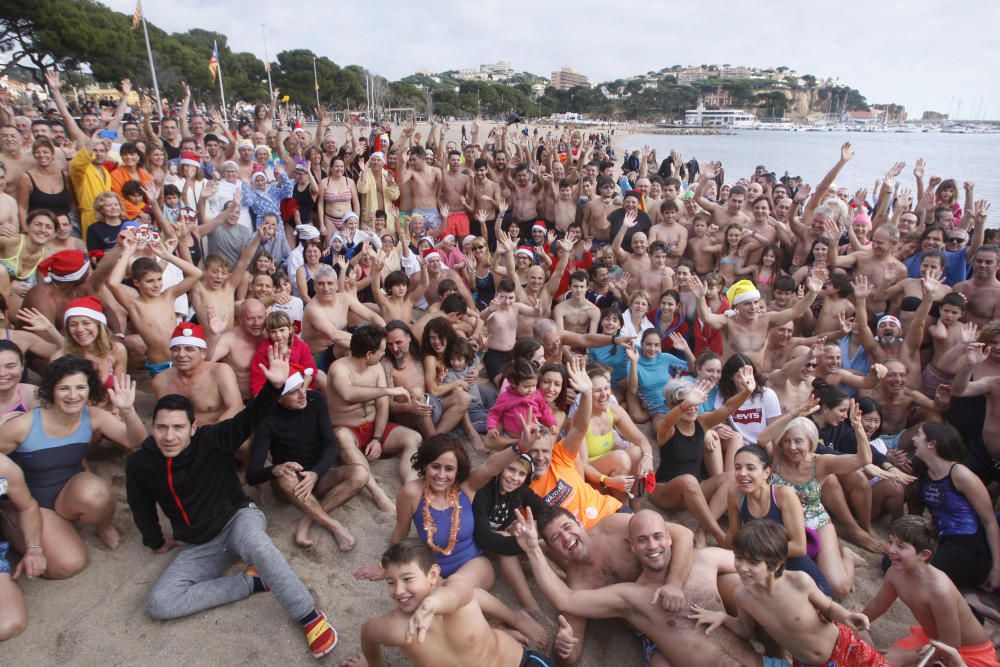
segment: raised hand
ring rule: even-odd
[[[738,389],[752,393],[755,391],[757,384],[753,366],[747,365],[740,368],[737,372],[734,379],[736,385]]]
[[[852,159],[854,155],[854,151],[853,150],[850,142],[845,142],[841,148],[841,161],[846,163]]]
[[[592,383],[590,378],[587,374],[584,360],[580,358],[576,358],[567,363],[567,368],[570,386],[577,392],[582,394],[589,393],[592,389]]]
[[[890,176],[894,179],[901,174],[904,169],[905,169],[906,163],[905,161],[899,161],[894,164],[887,172],[887,176]]]
[[[985,361],[989,356],[992,348],[981,343],[970,343],[966,345],[965,353],[965,357],[967,361],[971,366],[975,366]]]
[[[51,322],[41,311],[33,308],[22,308],[18,311],[17,315],[22,324],[22,328],[28,331],[39,333],[45,332],[55,328]]]
[[[852,282],[853,291],[856,299],[866,299],[871,295],[872,291],[868,277],[862,274],[857,274]]]
[[[941,280],[942,273],[937,270],[929,270],[924,278],[921,279],[921,287],[923,295],[925,299],[932,299],[937,290],[941,288],[942,285]]]
[[[960,341],[967,345],[967,344],[976,342],[978,335],[978,325],[972,321],[961,325],[960,332]]]
[[[623,220],[623,224],[626,229],[631,228],[637,224],[637,211],[628,211],[625,215]]]
[[[674,349],[683,352],[689,350],[689,346],[685,338],[679,333],[675,331],[668,335]]]
[[[794,202],[799,203],[803,202],[808,198],[812,191],[811,185],[807,183],[803,183],[797,190],[793,199]]]
[[[62,86],[61,78],[59,72],[53,69],[51,69],[45,72],[45,79],[49,88],[54,91],[59,91]]]
[[[700,379],[695,385],[691,387],[685,395],[681,404],[684,409],[692,407],[697,407],[703,404],[707,399],[707,393],[711,390],[711,386],[709,382]]]
[[[539,541],[537,527],[531,508],[526,506],[514,510],[516,518],[515,524],[511,527],[511,533],[515,538],[519,546],[526,552],[535,550],[539,548]]]
[[[280,353],[276,345],[270,345],[268,349],[268,365],[258,364],[259,368],[269,382],[275,387],[279,389],[283,388],[285,382],[289,376],[289,367],[288,356]]]
[[[913,175],[918,179],[922,179],[924,175],[925,171],[925,160],[922,158],[918,158],[915,164],[913,171]]]
[[[990,209],[990,203],[985,200],[977,200],[974,204],[974,215],[976,218],[980,218],[984,219],[988,217],[988,213]]]
[[[808,276],[805,282],[809,293],[814,294],[818,294],[822,290],[823,284],[823,280],[818,276],[816,274]]]
[[[128,410],[134,406],[136,394],[136,383],[126,374],[115,375],[113,379],[113,386],[107,390],[112,405],[120,411]]]

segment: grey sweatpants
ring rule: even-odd
[[[246,598],[253,592],[253,579],[244,573],[222,577],[222,573],[235,562],[241,559],[257,568],[259,574],[291,618],[298,621],[315,609],[315,603],[312,596],[266,533],[265,514],[254,505],[239,510],[214,539],[204,544],[185,546],[156,582],[147,603],[147,611],[154,619],[165,620],[182,617],[210,608]]]

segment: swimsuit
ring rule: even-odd
[[[61,191],[54,193],[45,192],[38,187],[33,178],[30,172],[25,172],[31,183],[31,190],[28,197],[27,210],[32,211],[38,209],[46,209],[50,210],[58,215],[68,215],[70,211],[70,199],[69,190],[66,183],[66,176],[64,172],[61,175],[63,186]]]
[[[351,204],[353,197],[348,183],[347,190],[339,193],[334,193],[327,188],[324,192],[324,217],[333,224],[334,228],[339,231],[343,228],[344,215],[339,216],[333,215],[327,212],[327,208],[336,203],[344,203]],[[332,183],[327,178],[327,187]]]
[[[821,496],[821,487],[816,478],[815,470],[816,462],[814,457],[811,479],[799,485],[783,479],[776,465],[773,471],[772,481],[776,484],[781,484],[791,487],[799,498],[803,508],[806,526],[817,531],[827,524],[831,523],[831,519],[822,503]]]
[[[873,647],[857,636],[852,629],[842,623],[835,623],[839,632],[837,641],[830,656],[821,664],[827,667],[891,667],[884,657]],[[794,667],[809,667],[796,659],[792,663]]]
[[[28,410],[24,403],[23,385],[19,383],[16,389],[17,403],[12,407],[0,410],[0,416],[1,416],[13,413],[26,413]],[[4,495],[1,492],[0,495]]]
[[[18,247],[14,255],[8,258],[0,258],[0,265],[3,265],[14,281],[24,282],[34,286],[35,282],[35,272],[38,265],[44,258],[44,252],[32,268],[27,271],[21,272],[20,257],[26,238],[26,234],[21,234]]]
[[[65,485],[73,476],[84,471],[83,463],[93,434],[88,408],[84,406],[79,425],[72,434],[59,438],[53,438],[44,432],[41,407],[32,409],[33,422],[27,437],[9,456],[23,471],[28,488],[41,507],[53,509],[57,497]]]
[[[359,448],[365,448],[374,438],[374,421],[370,421],[354,426],[346,426],[355,436]],[[386,425],[382,435],[381,442],[384,444],[389,435],[398,425],[390,422],[389,421]]]
[[[474,541],[474,516],[471,503],[468,497],[463,491],[459,491],[459,529],[452,553],[448,555],[435,552],[435,559],[441,570],[441,575],[446,578],[456,572],[462,565],[483,553]],[[452,507],[440,511],[432,506],[429,509],[431,518],[435,525],[434,544],[441,548],[448,546],[454,510]],[[428,538],[422,520],[426,499],[422,496],[416,508],[413,520],[419,538],[426,543]]]
[[[144,364],[152,379],[172,366],[172,362],[169,360],[157,363],[154,363],[147,360]]]
[[[439,212],[437,208],[413,208],[413,214],[420,214],[424,220],[425,228],[428,232],[438,230],[442,225],[442,220]]]
[[[675,426],[674,432],[668,441],[660,447],[660,463],[655,476],[657,483],[666,483],[685,474],[691,475],[700,481],[704,476],[702,472],[705,431],[698,421],[694,421],[694,433],[688,435],[684,434]]]
[[[971,667],[994,667],[1000,664],[997,660],[996,650],[991,642],[988,640],[982,644],[959,647],[958,652],[967,666]],[[931,639],[921,626],[910,626],[911,635],[898,641],[893,645],[905,650],[915,651],[928,644]]]
[[[585,439],[588,457],[588,461],[592,463],[597,459],[614,450],[615,446],[614,429],[614,415],[608,406],[605,411],[611,421],[611,426],[607,433],[600,435],[594,434],[592,427],[588,429],[585,435]]]

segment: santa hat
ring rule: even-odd
[[[455,241],[455,237],[454,235],[449,233],[449,234],[444,235],[440,240],[438,244],[438,245],[442,245],[447,242],[449,241],[453,242]]]
[[[107,319],[103,312],[103,308],[99,300],[91,296],[87,296],[72,300],[68,303],[64,315],[64,325],[72,316],[84,316],[99,322],[107,326]]]
[[[636,198],[640,203],[643,199],[642,192],[638,190],[629,190],[624,193],[623,198],[632,197]]]
[[[440,253],[436,250],[432,248],[429,248],[423,251],[423,258],[425,262],[435,258],[441,260]]]
[[[305,382],[314,375],[315,369],[311,367],[307,367],[297,364],[289,364],[289,375],[285,382],[282,392],[283,396],[298,388],[301,384]]]
[[[548,229],[543,223],[537,222],[531,228],[531,232],[540,231],[544,233],[547,233]]]
[[[462,241],[462,245],[464,248],[467,244],[468,245],[477,239],[478,237],[470,234],[470,235],[465,236]]]
[[[65,250],[54,253],[40,262],[36,269],[46,283],[55,280],[59,282],[74,282],[82,278],[86,273],[89,265],[87,255],[84,251],[76,250]]]
[[[305,132],[305,130],[302,125],[301,120],[302,119],[296,119],[296,120],[293,127],[293,131],[296,132]]]
[[[518,247],[514,254],[515,256],[520,255],[524,255],[532,259],[534,258],[534,251],[530,246],[523,246]]]
[[[184,322],[177,326],[173,332],[168,347],[172,348],[176,346],[187,345],[197,347],[203,349],[207,349],[207,344],[203,327],[199,325],[188,322]]]
[[[201,163],[200,156],[194,153],[183,153],[181,157],[180,164],[182,166],[187,165],[196,167],[201,168]]]
[[[235,161],[231,160],[227,160],[222,164],[222,168],[233,168],[237,169],[239,168],[239,164]]]
[[[748,280],[740,280],[732,285],[726,292],[727,299],[734,306],[750,301],[760,299],[762,296],[752,281]]]

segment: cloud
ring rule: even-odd
[[[342,65],[356,64],[395,80],[422,68],[438,71],[465,68],[499,60],[510,61],[514,69],[546,76],[561,66],[572,66],[598,83],[675,65],[728,64],[767,67],[784,66],[822,78],[833,77],[859,90],[872,102],[895,102],[905,105],[913,118],[927,108],[947,112],[950,103],[963,98],[963,116],[969,117],[980,104],[990,118],[1000,118],[1000,90],[985,64],[1000,62],[1000,43],[991,32],[1000,20],[1000,3],[917,0],[879,3],[859,0],[846,0],[833,4],[766,5],[759,3],[649,3],[637,6],[594,0],[578,0],[572,3],[531,0],[480,0],[476,2],[373,0],[365,4],[307,0],[294,3],[249,3],[237,0],[146,2],[147,19],[173,33],[199,27],[227,34],[232,50],[253,52],[263,59],[262,24],[267,24],[267,48],[272,61],[279,51],[305,47]],[[105,0],[114,10],[132,14],[134,0]]]

